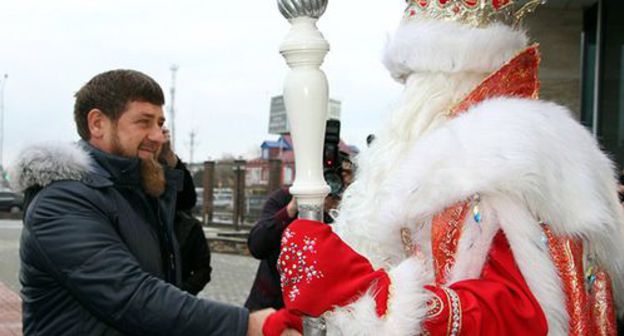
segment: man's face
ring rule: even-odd
[[[128,157],[138,157],[144,160],[156,160],[157,156],[166,140],[162,128],[165,120],[162,107],[154,104],[143,102],[130,102],[127,106],[126,111],[122,113],[117,121],[112,123],[110,127],[105,132],[103,141],[105,145],[103,149],[113,154]]]

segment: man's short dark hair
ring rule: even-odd
[[[111,120],[116,121],[126,109],[128,103],[137,101],[140,102],[145,102],[161,106],[165,104],[164,95],[161,87],[154,79],[140,72],[133,70],[113,70],[96,75],[90,80],[75,94],[74,117],[78,132],[81,138],[88,141],[91,135],[88,127],[87,114],[93,109],[99,109]]]

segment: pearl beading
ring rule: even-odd
[[[461,303],[458,296],[456,292],[451,289],[445,287],[441,287],[445,293],[450,304],[450,309],[449,314],[447,334],[451,336],[456,336],[460,334],[461,328],[461,322],[462,318],[461,309]]]

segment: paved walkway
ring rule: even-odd
[[[18,295],[12,291],[0,281],[0,336],[9,336],[22,335],[21,312],[21,301]]]

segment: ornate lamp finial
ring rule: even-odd
[[[317,19],[324,14],[327,4],[327,0],[278,0],[278,6],[280,11],[285,18],[290,19],[298,17],[305,16]]]

